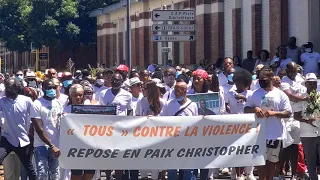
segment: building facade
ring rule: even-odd
[[[214,62],[219,58],[238,56],[245,59],[247,50],[252,50],[256,56],[263,49],[268,50],[271,54],[270,58],[275,54],[276,50],[279,45],[287,44],[289,36],[295,36],[297,39],[297,45],[300,46],[309,41],[313,42],[316,50],[320,50],[320,4],[319,0],[131,0],[131,63],[133,67],[145,67],[152,63],[159,64],[164,64],[163,52],[161,52],[162,42],[152,42],[152,34],[162,34],[159,32],[152,32],[151,26],[154,24],[160,24],[163,22],[154,22],[150,19],[152,10],[157,10],[162,9],[164,5],[170,10],[183,10],[194,9],[196,13],[195,21],[187,22],[169,22],[169,24],[196,24],[196,30],[194,34],[196,38],[194,42],[169,42],[168,45],[173,50],[169,54],[169,59],[172,59],[174,64],[178,64],[187,66],[195,64],[204,58]],[[89,16],[97,18],[97,59],[100,64],[106,64],[106,66],[114,66],[121,63],[126,63],[126,0],[120,0],[120,2],[94,11]],[[190,34],[190,32],[180,32],[170,33],[168,34]]]

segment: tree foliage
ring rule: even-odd
[[[30,46],[31,39],[30,34],[30,25],[28,24],[28,20],[31,10],[32,12],[32,7],[31,0],[0,0],[0,34],[0,40],[6,42],[6,47],[10,50],[16,50],[21,52]]]
[[[17,50],[22,51],[30,48],[30,43],[33,42],[36,47],[41,47],[42,45],[58,47],[65,49],[74,48],[78,46],[96,43],[96,19],[88,17],[90,12],[95,9],[100,8],[119,1],[120,0],[0,0],[0,7],[1,39],[5,42],[7,47],[11,50]]]

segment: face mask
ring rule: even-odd
[[[92,102],[88,99],[85,99],[84,104],[85,105],[90,105],[91,103]]]
[[[256,80],[257,76],[258,75],[252,75],[252,80]]]
[[[184,100],[184,96],[181,96],[175,99],[179,102]]]
[[[164,76],[163,79],[165,84],[168,85],[171,81],[170,76]]]
[[[313,50],[311,48],[307,48],[304,50],[308,53],[309,53]]]
[[[233,74],[229,74],[227,77],[229,82],[233,82]]]
[[[54,89],[50,89],[45,91],[47,97],[52,98],[56,97],[56,90]]]
[[[84,95],[84,99],[91,100],[92,99],[92,95]]]
[[[269,83],[270,83],[269,80],[259,80],[259,83],[260,87],[264,89],[264,88],[268,87]]]
[[[29,81],[29,87],[36,87],[36,81]]]
[[[20,81],[24,80],[22,79],[24,78],[20,75],[16,77],[18,78],[17,79]]]
[[[103,85],[104,83],[104,79],[97,79],[97,84],[99,85]]]
[[[72,84],[72,80],[67,80],[63,82],[64,89],[65,88],[66,88],[70,85]]]

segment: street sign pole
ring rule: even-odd
[[[126,21],[127,25],[127,37],[126,35],[127,41],[126,47],[127,53],[127,58],[128,66],[131,70],[131,64],[132,66],[131,59],[131,28],[130,9],[131,3],[130,5],[130,0],[127,0],[127,17]]]
[[[167,67],[168,57],[168,53],[166,52],[162,52],[163,62],[165,67]],[[168,47],[168,42],[162,42],[162,48]],[[163,10],[167,10],[167,6],[165,5],[163,5]],[[168,23],[168,21],[163,21],[163,25],[167,25]],[[165,32],[160,33],[166,35],[169,33]]]

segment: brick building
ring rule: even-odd
[[[308,41],[313,42],[316,51],[320,52],[320,5],[319,0],[131,0],[131,7],[132,59],[132,67],[146,67],[149,63],[163,64],[161,48],[161,43],[157,42],[152,42],[152,32],[151,27],[153,23],[159,23],[151,21],[151,14],[152,10],[162,9],[162,5],[166,5],[168,10],[181,10],[194,9],[196,13],[196,19],[192,22],[173,22],[180,24],[185,23],[196,24],[196,29],[195,33],[196,39],[194,42],[169,42],[168,44],[172,51],[171,56],[175,64],[180,64],[188,66],[196,63],[203,59],[208,59],[213,62],[220,57],[228,57],[239,56],[245,58],[247,50],[252,50],[256,56],[260,50],[265,49],[271,52],[271,57],[274,55],[277,47],[282,44],[286,44],[290,36],[295,36],[297,39],[297,45],[300,46]],[[120,2],[94,11],[89,16],[97,18],[97,59],[99,63],[111,66],[125,62],[126,52],[125,34],[127,30],[126,25],[126,0],[120,0]]]

